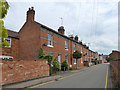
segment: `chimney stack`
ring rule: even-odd
[[[73,35],[74,34],[68,36],[72,39],[74,38]]]
[[[28,22],[29,21],[34,21],[35,12],[34,7],[33,7],[29,8],[29,10],[27,12],[27,17],[26,21]]]
[[[58,32],[64,35],[65,30],[63,26],[60,26],[58,30]]]
[[[76,34],[75,39],[78,43],[78,36]]]

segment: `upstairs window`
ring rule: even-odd
[[[9,47],[11,47],[11,39],[9,38],[4,38],[9,44],[8,48]],[[7,46],[6,45],[6,47],[7,47]]]
[[[53,38],[52,34],[48,34],[48,46],[53,46]]]
[[[74,53],[76,50],[76,44],[74,44]]]
[[[68,50],[68,43],[69,42],[65,41],[65,50]]]

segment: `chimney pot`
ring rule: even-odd
[[[72,40],[74,38],[73,35],[69,35],[69,36]]]
[[[63,26],[60,26],[58,30],[58,32],[64,35],[64,32],[65,30]]]
[[[34,10],[34,7],[31,7],[32,10]]]
[[[33,7],[29,8],[29,10],[27,12],[27,17],[26,21],[28,22],[29,21],[34,21],[35,11],[34,12],[34,7]]]
[[[78,43],[78,36],[76,34],[75,39]]]

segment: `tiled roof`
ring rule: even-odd
[[[81,45],[88,49],[89,49],[89,47],[85,45],[84,46],[81,42],[77,42],[77,41],[72,39],[69,37],[67,37],[67,36],[57,32],[57,31],[54,30],[44,25],[39,23],[40,22],[33,21],[38,24],[42,27],[46,28],[46,29],[55,33],[59,35],[68,39]],[[91,49],[91,51],[92,51],[92,50]]]
[[[19,36],[18,32],[12,31],[13,30],[8,30],[7,33],[8,33],[8,37],[18,38],[19,40]]]

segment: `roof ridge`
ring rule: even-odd
[[[9,31],[17,33],[19,32],[7,29]]]

